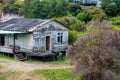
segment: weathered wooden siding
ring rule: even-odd
[[[53,33],[54,37],[53,35],[52,42],[52,46],[53,44],[52,49],[54,51],[62,51],[66,50],[66,49],[68,45],[68,31],[55,31],[55,33]],[[63,33],[63,36],[62,41],[63,39],[62,43],[57,42],[57,38],[58,34],[57,36],[58,33]],[[55,34],[57,35],[54,35]]]
[[[42,49],[41,50],[45,51],[46,50],[46,36],[50,36],[50,50],[53,51],[62,51],[66,50],[66,49],[68,45],[68,30],[60,24],[53,21],[51,22],[50,22],[47,24],[38,29],[33,33],[34,43],[35,45],[35,40],[36,38],[45,40],[44,42],[45,44],[37,46],[35,47],[39,47],[39,51],[41,47]],[[58,41],[57,38],[58,40],[57,36],[58,38],[58,33],[62,33],[63,35],[62,39],[62,43],[56,42]]]
[[[46,51],[46,37],[49,36],[50,38],[50,51],[62,51],[66,50],[66,49],[68,45],[68,31],[65,27],[60,24],[56,22],[52,21],[53,22],[50,22],[43,26],[39,28],[35,31],[32,33],[25,34],[21,34],[17,35],[17,37],[15,41],[16,42],[16,46],[20,46],[20,48],[24,50],[24,49],[33,50],[36,52],[39,51]],[[13,45],[13,35],[6,35],[5,38],[5,46],[8,46]],[[62,33],[62,43],[58,42],[58,33]],[[42,42],[39,42],[39,46],[38,44],[37,46],[35,41],[36,39],[40,39],[38,40]]]
[[[17,38],[15,39],[16,45],[21,47],[21,49],[32,49],[33,45],[33,38],[32,34],[21,34],[17,35]],[[13,35],[6,35],[5,38],[5,46],[8,46],[13,45]]]
[[[38,29],[36,30],[45,31],[55,31],[60,30],[61,31],[65,30],[66,32],[67,28],[66,28],[60,24],[54,21],[52,21],[44,25]]]

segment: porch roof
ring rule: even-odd
[[[16,34],[25,33],[25,32],[13,31],[6,31],[0,30],[0,34]]]

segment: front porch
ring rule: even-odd
[[[45,51],[37,52],[27,51],[23,50],[25,51],[22,50],[16,50],[17,49],[18,49],[18,47],[14,47],[16,48],[15,50],[15,51],[14,53],[14,48],[9,46],[5,47],[7,46],[0,46],[0,54],[5,54],[9,56],[10,55],[14,57],[16,59],[20,60],[21,61],[29,59],[33,59],[33,58],[37,57],[41,60],[43,61],[48,60],[57,60],[58,53],[57,52]]]

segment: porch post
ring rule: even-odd
[[[15,34],[13,34],[13,52],[15,55]]]

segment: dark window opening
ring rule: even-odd
[[[5,36],[4,35],[0,35],[0,46],[4,46],[5,44]]]
[[[57,41],[58,43],[62,43],[63,41],[63,33],[58,33]]]
[[[14,36],[17,41],[18,38],[18,34],[14,34],[16,35]]]

